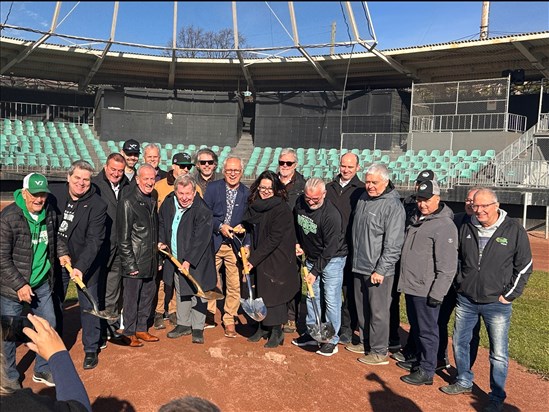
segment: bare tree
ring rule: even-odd
[[[233,30],[228,28],[222,29],[216,32],[212,31],[206,31],[201,28],[192,26],[182,27],[178,33],[176,41],[177,48],[186,49],[218,49],[213,51],[199,50],[176,50],[177,57],[194,58],[237,58],[235,51],[220,50],[223,49],[235,49]],[[239,34],[239,47],[243,48],[247,47],[246,40],[242,34]],[[171,55],[170,51],[165,51],[163,55]],[[167,45],[171,48],[171,40]],[[245,57],[249,54],[242,52]]]

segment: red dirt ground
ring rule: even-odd
[[[397,411],[401,412],[430,411],[463,411],[480,410],[487,401],[489,389],[489,373],[488,350],[481,348],[474,368],[475,384],[472,395],[447,396],[437,390],[456,375],[455,369],[436,375],[433,386],[414,387],[405,384],[398,378],[406,373],[394,365],[394,361],[385,366],[368,366],[357,362],[357,355],[345,350],[340,344],[338,354],[328,358],[317,355],[309,349],[298,348],[289,342],[298,334],[287,335],[283,346],[273,350],[263,349],[263,343],[250,343],[244,338],[252,333],[246,324],[237,325],[238,339],[225,338],[220,326],[205,331],[206,344],[200,345],[192,344],[189,336],[173,340],[166,337],[167,329],[153,332],[161,338],[160,342],[146,344],[141,349],[117,346],[111,343],[100,355],[98,368],[87,371],[82,370],[83,354],[77,304],[67,307],[65,341],[90,397],[94,412],[157,411],[160,406],[172,399],[188,395],[204,397],[215,403],[224,411]],[[549,404],[549,382],[527,371],[515,362],[511,360],[506,388],[508,396],[504,411],[546,411]],[[22,385],[37,392],[54,396],[54,390],[32,382],[32,367],[33,357],[25,347],[19,347],[18,352],[18,369],[26,375]],[[530,233],[534,259],[534,269],[549,271],[549,241],[544,239],[544,233]],[[406,335],[407,325],[403,325],[402,336]]]

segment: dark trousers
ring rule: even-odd
[[[156,294],[156,283],[154,278],[136,278],[124,277],[123,282],[123,313],[124,335],[128,336],[135,335],[136,332],[146,332],[148,329],[148,321],[151,311],[153,301]]]
[[[300,270],[300,266],[298,266],[297,269],[299,276],[300,282],[300,286],[298,291],[296,294],[287,304],[288,321],[295,321],[297,324],[299,317],[299,309],[301,301],[302,295],[301,287],[302,285],[302,279]]]
[[[104,296],[100,298],[100,305],[109,312],[119,314],[122,307],[122,280],[119,255],[116,249],[111,252],[109,259],[109,265],[103,269],[104,273],[102,277],[104,286]],[[119,319],[114,321],[109,321],[109,324],[115,326],[119,326]]]
[[[351,339],[354,331],[357,327],[358,323],[356,306],[354,294],[354,284],[352,268],[346,266],[344,270],[342,290],[341,324],[339,336]],[[347,262],[351,261],[348,257]]]
[[[439,331],[437,323],[440,309],[440,306],[432,307],[427,305],[427,297],[421,297],[406,294],[406,307],[410,324],[414,327],[417,332],[414,336],[416,349],[416,356],[420,363],[420,367],[429,377],[433,377],[435,373],[437,361],[437,352],[439,341]]]
[[[391,293],[390,317],[389,328],[389,341],[388,343],[389,347],[397,347],[401,345],[399,332],[400,324],[400,292],[398,292],[399,270],[397,266],[398,271],[395,273],[395,277]]]

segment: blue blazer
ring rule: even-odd
[[[212,210],[213,216],[213,242],[214,252],[217,253],[223,241],[223,237],[219,230],[220,225],[223,223],[227,212],[226,185],[225,180],[221,179],[208,184],[206,191],[204,195],[204,200],[208,207]],[[233,227],[241,223],[244,213],[247,208],[248,199],[250,192],[248,187],[240,183],[237,190],[237,194],[229,226]],[[239,249],[241,245],[236,242],[235,245]],[[248,243],[246,238],[246,243]]]

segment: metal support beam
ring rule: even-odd
[[[168,87],[173,90],[175,83],[175,72],[177,60],[176,50],[177,44],[177,15],[178,5],[177,1],[174,1],[173,22],[172,45],[172,58],[170,63],[168,83]]]
[[[94,64],[88,73],[84,81],[80,82],[79,87],[80,90],[85,90],[88,86],[92,79],[95,75],[104,61],[104,60],[112,45],[114,40],[117,21],[118,10],[119,6],[119,2],[117,0],[114,4],[113,16],[111,26],[111,31],[109,39],[102,53],[96,60]]]
[[[293,4],[293,2],[288,2],[289,11],[291,20],[293,35],[294,45],[297,49],[311,64],[320,76],[330,83],[335,89],[341,89],[343,86],[316,61],[309,54],[300,44],[299,41],[297,26]]]
[[[0,69],[0,75],[4,74],[16,64],[19,63],[25,59],[37,48],[47,40],[49,39],[54,32],[57,26],[57,22],[62,2],[57,2],[52,19],[50,30],[39,39],[33,43],[32,43],[23,50],[13,59]]]
[[[232,4],[233,28],[234,40],[234,48],[236,49],[236,53],[242,70],[247,83],[248,90],[255,94],[255,88],[254,84],[253,79],[248,69],[245,65],[244,60],[242,53],[239,49],[239,38],[238,25],[237,10],[237,6],[235,1],[233,1]]]
[[[523,56],[527,58],[532,65],[534,67],[542,73],[545,77],[549,79],[549,69],[542,64],[539,59],[534,56],[528,49],[525,45],[520,42],[515,41],[511,43],[515,46],[514,47],[518,49]]]

